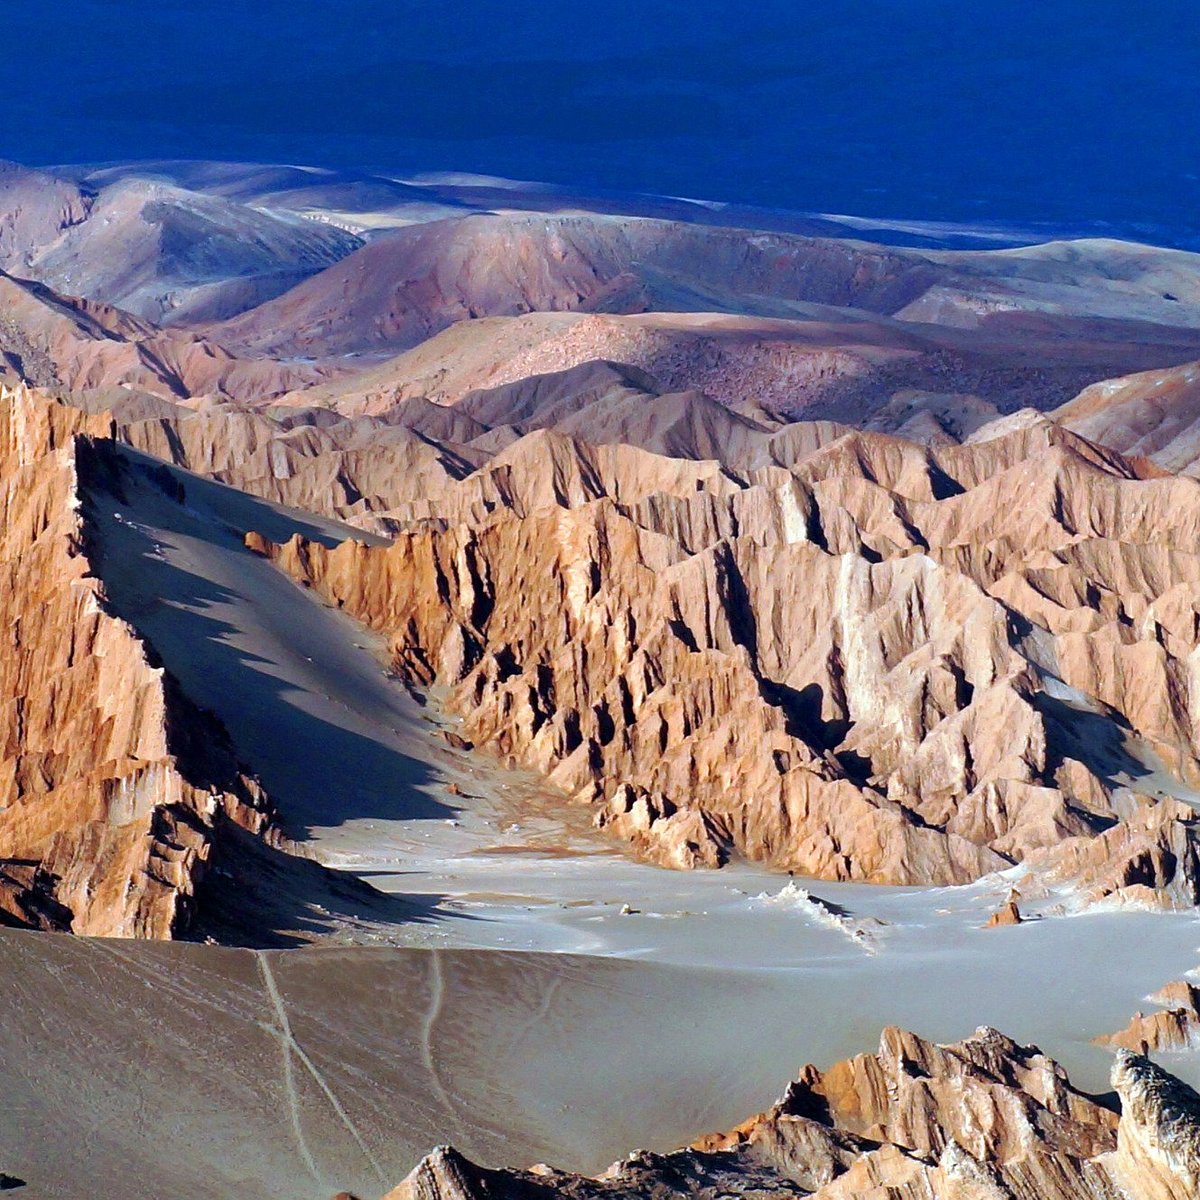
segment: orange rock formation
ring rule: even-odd
[[[131,628],[107,611],[104,589],[89,558],[85,492],[89,475],[106,470],[103,441],[111,436],[112,421],[35,397],[25,389],[0,390],[0,444],[4,483],[0,504],[3,627],[9,642],[0,662],[3,744],[0,760],[0,918],[8,923],[100,935],[164,938],[179,934],[192,914],[197,886],[227,824],[264,834],[270,824],[271,806],[255,782],[241,772],[219,726],[191,707]]]
[[[1193,904],[1198,884],[1194,810],[1180,799],[1199,780],[1191,659],[1200,641],[1194,526],[1200,526],[1200,485],[1118,455],[1037,418],[1000,424],[989,438],[935,450],[879,435],[852,434],[751,470],[584,443],[547,429],[529,434],[439,493],[391,514],[400,531],[388,547],[255,544],[326,598],[389,635],[398,669],[414,684],[444,683],[472,742],[539,769],[567,791],[597,804],[598,822],[668,865],[714,864],[733,847],[756,858],[821,877],[897,883],[961,882],[1019,861],[1086,880],[1090,894]]]

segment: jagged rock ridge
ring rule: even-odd
[[[1082,880],[1090,895],[1194,904],[1199,876],[1189,796],[1200,774],[1193,734],[1192,663],[1200,626],[1191,599],[1200,576],[1191,527],[1200,521],[1199,485],[1107,451],[1039,418],[997,427],[996,436],[936,450],[878,435],[854,434],[740,474],[714,463],[662,458],[622,446],[594,447],[549,430],[534,431],[418,506],[389,547],[255,544],[335,604],[389,634],[397,666],[414,684],[446,683],[471,741],[541,770],[568,792],[598,804],[599,820],[654,860],[676,866],[717,864],[731,849],[815,876],[897,883],[961,882],[1020,861]]]
[[[1144,1058],[1120,1051],[1112,1073],[1121,1115],[1072,1087],[1060,1065],[987,1027],[960,1043],[941,1047],[895,1028],[884,1030],[878,1052],[840,1063],[824,1073],[807,1066],[777,1105],[729,1133],[707,1137],[684,1150],[664,1155],[636,1152],[595,1179],[539,1167],[528,1171],[490,1170],[475,1165],[451,1148],[441,1146],[421,1162],[385,1200],[600,1200],[606,1198],[811,1196],[821,1200],[1178,1200],[1193,1196],[1200,1177],[1200,1096]]]
[[[194,912],[196,892],[225,829],[233,826],[260,836],[269,836],[274,808],[257,783],[241,770],[219,724],[191,706],[131,627],[111,614],[90,556],[85,497],[90,479],[111,469],[103,450],[112,433],[112,420],[41,400],[24,389],[0,390],[0,441],[5,485],[0,499],[3,626],[9,643],[0,661],[0,702],[3,706],[2,799],[0,803],[0,921],[85,934],[164,938],[182,933]]]

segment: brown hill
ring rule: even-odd
[[[1179,340],[1182,331],[1200,329],[1200,294],[1196,255],[1109,242],[1062,243],[1018,250],[966,252],[898,250],[845,241],[622,217],[479,215],[415,226],[378,239],[290,292],[220,326],[220,339],[253,352],[323,355],[406,350],[459,320],[559,311],[608,313],[687,312],[844,322],[858,313],[897,318],[917,334],[929,325],[1001,340],[1050,340],[1069,332],[1074,342]]]
[[[137,392],[172,400],[209,395],[260,401],[326,378],[333,372],[308,364],[293,364],[237,356],[220,345],[191,332],[161,329],[108,305],[57,294],[42,284],[24,281],[0,272],[0,377],[7,381],[64,390],[85,400],[98,394],[107,402],[120,403],[124,393]]]
[[[799,315],[795,303],[861,308],[892,313],[919,296],[930,282],[925,260],[869,246],[631,218],[588,216],[479,216],[414,226],[374,241],[316,278],[220,327],[220,338],[247,350],[324,355],[406,349],[460,319],[559,310],[634,312],[647,310],[730,311],[766,316]]]
[[[1121,452],[1148,456],[1169,470],[1195,475],[1200,467],[1200,364],[1193,362],[1176,367],[1160,369],[1094,383],[1053,414],[1061,424]]]
[[[899,433],[923,407],[931,407],[942,431],[959,438],[980,423],[976,417],[965,427],[956,413],[978,410],[984,419],[1022,407],[1045,409],[1061,405],[1098,378],[1194,359],[1200,340],[1193,330],[1075,319],[1052,313],[995,317],[975,328],[940,327],[845,311],[801,320],[779,320],[711,313],[530,313],[523,316],[463,320],[395,358],[315,388],[294,402],[330,406],[347,413],[384,411],[399,400],[417,396],[454,404],[474,390],[493,388],[599,361],[618,363],[647,374],[660,392],[700,390],[733,409],[749,405],[788,418],[827,418]],[[928,440],[917,428],[905,434]]]

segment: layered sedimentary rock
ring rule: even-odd
[[[1042,1054],[986,1027],[961,1043],[940,1047],[896,1028],[883,1031],[879,1052],[840,1063],[824,1073],[807,1066],[777,1105],[729,1133],[707,1137],[687,1149],[664,1155],[637,1152],[594,1179],[543,1168],[521,1171],[483,1169],[446,1146],[433,1151],[385,1200],[543,1200],[687,1196],[714,1197],[810,1196],[826,1200],[1178,1200],[1195,1195],[1200,1172],[1200,1097],[1145,1058],[1121,1052],[1112,1072],[1121,1114],[1073,1088],[1060,1066]]]
[[[113,422],[32,396],[26,389],[0,391],[0,451],[3,467],[0,606],[8,645],[0,659],[3,747],[0,753],[0,921],[87,934],[165,938],[182,932],[194,910],[196,891],[225,829],[234,826],[258,835],[267,832],[273,809],[256,782],[241,771],[220,725],[191,706],[131,628],[111,614],[89,553],[86,509],[88,480],[109,469],[104,450]]]
[[[472,742],[541,770],[568,792],[597,804],[598,821],[659,863],[711,866],[732,849],[815,876],[900,883],[960,882],[1017,862],[1083,881],[1088,897],[1194,904],[1200,877],[1189,798],[1200,777],[1194,734],[1193,666],[1200,628],[1191,598],[1200,579],[1193,527],[1200,524],[1200,486],[1067,433],[1041,418],[1019,419],[965,445],[935,449],[877,435],[851,434],[749,471],[580,442],[546,430],[530,434],[421,505],[391,512],[400,530],[390,547],[255,544],[331,601],[390,635],[397,668],[415,685],[444,684]]]

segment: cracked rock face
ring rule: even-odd
[[[486,1170],[448,1147],[438,1147],[385,1200],[598,1200],[602,1198],[811,1196],[824,1200],[1176,1200],[1196,1196],[1200,1178],[1200,1096],[1144,1058],[1121,1052],[1113,1069],[1113,1083],[1120,1099],[1120,1115],[1073,1088],[1061,1067],[1037,1051],[986,1027],[961,1043],[940,1047],[899,1029],[884,1030],[878,1054],[848,1060],[823,1073],[808,1066],[776,1106],[727,1134],[713,1135],[670,1155],[637,1152],[594,1179],[538,1167],[528,1171]]]
[[[1130,1194],[1141,1200],[1187,1200],[1200,1194],[1200,1095],[1142,1056],[1118,1050],[1111,1080],[1121,1099],[1122,1117],[1118,1132],[1118,1146],[1112,1167]]]

